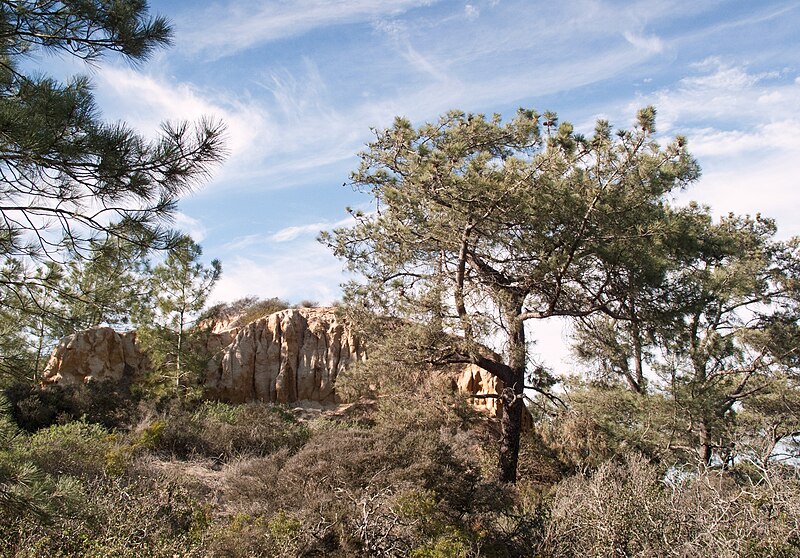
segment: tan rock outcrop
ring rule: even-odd
[[[229,329],[209,332],[205,340],[205,350],[207,354],[213,354],[217,353],[231,345],[241,329],[240,327],[234,327]]]
[[[206,319],[201,321],[196,324],[197,329],[204,332],[202,345],[202,349],[209,354],[217,353],[231,344],[241,328],[239,324],[240,319],[240,315],[232,315]]]
[[[503,386],[503,382],[495,376],[473,364],[467,364],[457,376],[455,380],[458,391],[465,394],[472,395],[490,395],[499,394]],[[470,400],[471,404],[476,408],[488,411],[491,416],[499,417],[502,413],[502,407],[499,399],[495,398],[481,398],[477,397]]]
[[[335,403],[335,380],[346,367],[367,357],[363,345],[346,321],[339,317],[334,308],[299,308],[277,312],[240,327],[210,328],[203,349],[216,354],[209,364],[204,386],[208,398],[231,402],[259,400],[281,403],[304,401]],[[44,372],[43,384],[74,384],[97,380],[112,380],[124,385],[142,378],[150,363],[136,344],[136,332],[117,332],[107,326],[82,331],[62,339],[53,353]],[[442,371],[451,377],[455,388],[467,395],[497,395],[502,388],[502,382],[476,365],[451,365]],[[487,411],[490,416],[501,417],[502,409],[499,399],[475,397],[470,400],[476,408]]]
[[[147,357],[141,352],[136,344],[136,335],[135,331],[125,332],[118,332],[109,327],[97,327],[77,332],[62,339],[53,352],[44,370],[42,383],[46,385],[56,383],[63,385],[84,383],[89,381],[110,380],[123,384],[135,381],[143,375],[149,365]]]
[[[305,400],[325,402],[335,400],[334,384],[339,373],[351,363],[362,360],[365,355],[359,340],[331,308],[302,308],[285,310],[260,319],[240,328],[233,341],[219,356],[210,363],[205,385],[209,397],[230,402],[261,400],[283,403]]]

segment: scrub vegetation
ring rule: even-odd
[[[216,323],[235,327],[291,306],[285,300],[250,298],[206,308],[207,298],[223,269],[219,261],[204,265],[199,244],[168,227],[179,199],[225,158],[224,124],[209,121],[165,125],[159,137],[150,141],[123,124],[102,121],[87,77],[63,83],[27,70],[21,59],[46,52],[93,61],[112,54],[138,64],[172,39],[170,25],[140,0],[0,1],[0,498],[0,555],[12,557],[199,556],[207,557],[314,556],[417,557],[800,556],[800,374],[800,239],[779,239],[775,222],[762,215],[732,215],[715,220],[708,207],[674,200],[701,175],[686,138],[658,137],[655,107],[641,108],[630,130],[599,120],[592,135],[581,134],[553,113],[522,109],[511,119],[452,111],[420,127],[400,117],[367,145],[349,183],[374,201],[375,211],[352,211],[353,223],[319,238],[358,275],[339,306],[365,342],[369,356],[337,377],[338,406],[294,407],[255,401],[236,405],[203,399],[203,379],[209,357],[204,340]],[[145,380],[131,385],[102,382],[41,387],[42,372],[53,345],[63,336],[98,325],[136,329],[151,366]],[[536,361],[528,324],[554,317],[569,323],[575,368],[551,371]],[[501,417],[489,417],[453,387],[452,370],[473,365],[503,383],[497,397]]]

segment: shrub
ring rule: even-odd
[[[143,556],[156,558],[191,557],[207,557],[203,534],[208,527],[210,518],[205,507],[191,497],[186,489],[179,483],[154,478],[142,477],[131,479],[121,477],[113,479],[97,479],[88,483],[79,512],[73,513],[52,524],[23,523],[18,526],[16,532],[6,532],[0,543],[0,555],[22,558],[38,558],[42,556],[53,556],[83,558],[104,558],[108,556],[137,558]]]
[[[300,423],[289,413],[280,407],[264,403],[254,403],[235,405],[213,402],[205,402],[192,412],[185,409],[163,419],[165,424],[158,438],[152,441],[155,449],[168,452],[181,459],[193,457],[209,457],[223,462],[239,456],[264,456],[283,448],[295,450],[302,446],[310,435],[307,427]]]
[[[17,424],[26,431],[31,432],[56,424],[81,419],[91,423],[96,423],[108,428],[120,428],[130,424],[135,414],[136,402],[126,387],[112,381],[93,381],[85,384],[64,386],[54,385],[44,389],[26,384],[16,384],[6,389],[5,393],[12,406],[12,415]]]
[[[620,387],[580,384],[570,387],[566,398],[568,407],[538,421],[535,427],[537,437],[548,449],[549,454],[572,472],[587,472],[595,469],[608,460],[627,455],[630,451],[646,456],[650,461],[662,463],[662,473],[670,464],[680,461],[679,457],[686,457],[683,451],[672,447],[668,436],[675,429],[673,408],[665,398],[658,395],[642,396]]]
[[[24,453],[28,439],[8,417],[8,406],[5,400],[0,396],[0,541],[7,540],[19,526],[28,523],[40,523],[50,521],[52,517],[67,510],[81,493],[81,484],[71,477],[55,478],[41,470],[36,464],[27,459]]]
[[[198,319],[198,323],[219,322],[230,322],[230,326],[243,326],[258,319],[289,308],[289,303],[276,297],[265,299],[261,299],[257,297],[245,297],[230,303],[221,303],[213,306],[204,312]]]
[[[106,472],[107,457],[118,442],[118,437],[110,433],[100,425],[81,421],[74,421],[61,425],[55,425],[42,429],[30,436],[27,444],[21,451],[23,458],[33,463],[44,472],[53,475],[67,475],[84,478],[91,478],[101,476]]]
[[[560,483],[551,502],[549,518],[544,522],[541,541],[536,548],[539,554],[553,557],[658,556],[800,556],[800,485],[796,471],[789,472],[778,467],[766,472],[759,483],[724,471],[702,471],[693,475],[676,476],[676,481],[667,486],[658,469],[640,456],[630,454],[621,462],[610,461],[603,464],[591,475],[577,475]]]
[[[284,450],[263,458],[241,459],[226,469],[225,496],[229,508],[251,519],[247,524],[247,536],[254,539],[244,545],[249,549],[266,538],[275,539],[267,527],[279,518],[291,518],[291,540],[298,555],[387,556],[409,556],[412,551],[440,553],[452,548],[469,549],[469,556],[476,555],[484,534],[493,528],[495,511],[511,505],[513,490],[485,480],[470,451],[476,441],[447,417],[421,411],[415,416],[410,408],[390,419],[389,406],[373,428],[345,426],[317,429],[310,440],[294,454]],[[497,551],[496,556],[508,555]]]

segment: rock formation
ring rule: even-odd
[[[257,320],[239,329],[232,343],[210,364],[205,384],[209,397],[230,402],[241,402],[249,400],[262,400],[283,403],[305,400],[326,402],[335,400],[334,384],[339,373],[351,363],[365,358],[360,342],[345,323],[339,319],[332,308],[303,308],[285,310]]]
[[[149,364],[146,356],[141,352],[136,344],[136,333],[132,331],[128,332],[118,332],[109,327],[97,327],[77,332],[62,339],[54,350],[44,370],[42,383],[46,385],[56,383],[63,385],[83,383],[90,381],[111,380],[121,384],[127,384],[142,377]]]
[[[216,355],[209,364],[204,384],[208,398],[235,403],[258,400],[280,403],[303,401],[336,403],[335,382],[339,374],[350,365],[367,357],[362,343],[347,322],[339,317],[334,308],[301,308],[284,310],[261,318],[246,325],[226,328],[207,323],[208,336],[203,342],[203,350]],[[107,326],[82,331],[64,338],[57,346],[45,369],[43,383],[68,385],[96,380],[111,380],[124,385],[141,379],[149,366],[148,358],[137,347],[135,332],[117,332]],[[474,365],[452,365],[443,372],[453,378],[454,387],[466,395],[497,394],[502,388],[502,381]],[[497,398],[472,398],[471,404],[495,417],[501,416],[502,408]]]
[[[214,354],[219,352],[231,345],[242,328],[238,327],[233,327],[229,329],[217,329],[209,331],[204,341],[204,345],[203,347],[207,354]]]
[[[503,382],[483,369],[473,364],[467,364],[457,376],[455,380],[458,391],[462,393],[472,395],[499,394],[503,386]],[[470,402],[474,407],[488,411],[491,416],[499,417],[502,413],[502,406],[499,399],[495,398],[472,398]]]

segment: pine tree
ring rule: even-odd
[[[199,372],[197,364],[202,364],[204,353],[198,346],[191,346],[190,342],[198,332],[192,329],[214,285],[221,274],[221,263],[217,260],[213,260],[210,267],[205,267],[200,260],[202,253],[202,248],[188,236],[182,236],[177,246],[170,250],[164,262],[153,268],[151,279],[151,297],[142,304],[138,318],[143,327],[139,327],[139,336],[142,343],[147,348],[163,376],[172,378],[172,382],[178,392],[191,372]],[[194,362],[199,356],[201,363]]]
[[[654,108],[642,109],[635,129],[614,134],[608,122],[599,121],[593,138],[580,137],[567,122],[559,125],[555,114],[521,110],[513,121],[503,124],[500,118],[451,112],[435,123],[415,128],[406,120],[397,118],[393,127],[382,131],[361,156],[361,167],[352,177],[353,186],[373,194],[377,208],[372,214],[355,213],[356,225],[322,237],[338,255],[366,276],[366,284],[351,284],[349,296],[369,308],[426,322],[443,332],[438,352],[429,358],[450,362],[471,362],[499,378],[505,386],[501,396],[503,410],[499,478],[506,483],[516,481],[523,402],[526,387],[545,392],[550,378],[539,367],[531,364],[525,322],[555,316],[580,316],[613,311],[616,296],[613,279],[624,267],[625,257],[640,257],[631,250],[642,246],[664,226],[664,196],[694,180],[699,172],[680,137],[663,149],[654,141]],[[500,339],[501,356],[486,351],[480,343]],[[451,333],[460,333],[462,344],[453,348]]]
[[[151,17],[146,0],[13,1],[0,1],[0,203],[0,322],[26,324],[29,311],[38,312],[39,301],[52,297],[52,291],[60,289],[59,281],[71,272],[57,269],[68,262],[95,261],[96,252],[120,242],[146,250],[171,248],[180,236],[167,226],[180,195],[208,176],[208,171],[224,157],[222,124],[203,120],[194,125],[187,123],[164,124],[158,139],[148,140],[123,122],[103,122],[88,78],[79,76],[62,83],[37,71],[26,71],[43,52],[98,63],[107,53],[116,54],[135,64],[145,61],[154,50],[170,44],[172,29],[164,17]],[[19,354],[2,351],[0,368],[10,369],[23,362]]]

